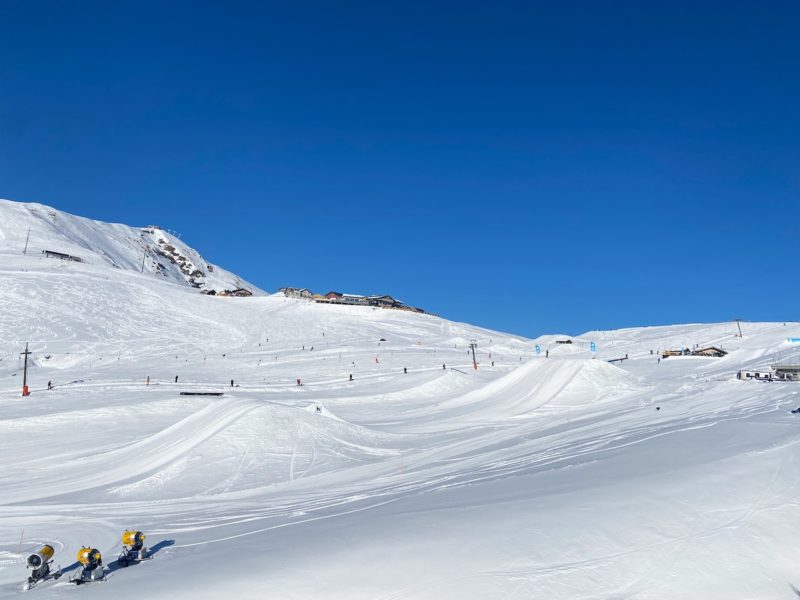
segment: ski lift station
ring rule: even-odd
[[[775,373],[775,377],[778,379],[792,381],[800,381],[800,364],[795,364],[793,365],[773,365],[773,369]]]
[[[737,379],[744,380],[775,381],[800,381],[800,363],[793,365],[774,365],[768,370],[740,370],[737,374]]]
[[[772,381],[774,377],[774,373],[770,370],[741,370],[737,372],[737,379],[742,380]]]

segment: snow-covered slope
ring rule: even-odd
[[[155,226],[137,228],[126,225],[106,223],[72,215],[41,204],[0,200],[0,255],[18,256],[25,252],[26,256],[46,259],[45,250],[79,258],[87,265],[110,267],[155,275],[164,280],[206,291],[245,288],[256,294],[264,292],[234,274],[204,260],[202,256],[175,236]],[[69,266],[77,264],[70,261]]]
[[[561,335],[528,340],[422,314],[363,307],[322,305],[276,296],[229,299],[200,294],[147,273],[0,253],[0,598],[16,598],[25,577],[24,556],[41,543],[51,543],[65,572],[75,574],[75,552],[86,543],[103,551],[109,580],[76,589],[64,579],[44,583],[28,593],[41,598],[277,598],[376,599],[601,598],[673,599],[796,598],[797,568],[800,417],[789,412],[800,403],[800,384],[736,381],[736,369],[800,361],[800,348],[785,339],[800,336],[798,323],[742,323],[743,338],[730,323],[651,327],[587,333],[560,345]],[[122,570],[115,561],[123,529],[143,529],[154,560]],[[673,357],[659,361],[651,349],[719,345],[731,352],[724,358]],[[21,350],[30,342],[29,397],[21,397]],[[477,340],[479,369],[474,371],[467,344]],[[122,256],[126,253],[108,242],[107,253]],[[222,396],[181,395],[215,391]]]

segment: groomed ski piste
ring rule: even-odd
[[[795,598],[800,597],[800,414],[800,383],[738,381],[738,369],[765,369],[779,361],[800,363],[798,323],[742,323],[742,338],[733,323],[648,327],[526,339],[422,314],[373,308],[324,305],[273,295],[233,298],[208,297],[179,278],[141,270],[135,241],[128,251],[97,221],[85,263],[44,258],[33,226],[29,253],[22,254],[30,211],[57,213],[53,223],[76,218],[46,207],[1,202],[0,218],[0,597],[79,598],[482,599],[673,599]],[[64,576],[23,592],[26,555],[44,544],[52,545]],[[108,580],[87,586],[71,585],[77,551],[85,544],[102,552]],[[122,569],[114,566],[124,529],[145,531],[151,560]],[[651,351],[696,346],[720,346],[729,353],[723,358],[675,357],[659,360]],[[29,397],[21,397],[24,343],[30,342]],[[47,246],[66,245],[71,238],[56,226],[48,230]],[[476,340],[479,369],[473,369],[468,345]]]

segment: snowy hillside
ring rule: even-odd
[[[525,339],[411,312],[319,304],[276,296],[230,299],[200,294],[190,286],[166,285],[181,278],[138,273],[135,251],[141,231],[3,204],[0,291],[0,597],[152,599],[208,598],[443,599],[615,598],[664,599],[797,598],[800,522],[797,518],[800,445],[800,383],[737,381],[736,370],[800,360],[798,323],[742,323],[743,338],[732,323],[641,328]],[[44,542],[51,544],[65,575],[22,593],[26,556]],[[85,543],[102,551],[108,579],[77,588],[67,578],[77,572],[76,552]],[[116,561],[126,527],[145,531],[153,560],[121,569]],[[696,346],[722,346],[728,353],[723,359],[682,356],[659,360],[649,351]],[[58,243],[60,249],[98,262],[69,264],[40,258],[39,250]],[[43,233],[35,253],[18,252],[28,227]],[[30,342],[29,397],[22,398],[22,351]],[[472,369],[469,341],[477,341],[479,370]]]
[[[41,204],[0,200],[0,255],[17,256],[23,254],[49,260],[47,252],[63,254],[79,259],[85,265],[106,266],[154,275],[166,281],[186,285],[206,291],[245,288],[257,294],[264,292],[233,274],[204,260],[202,256],[175,236],[154,225],[138,228],[120,224],[111,224],[72,215]],[[76,261],[62,261],[61,268],[74,268]]]

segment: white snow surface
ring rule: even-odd
[[[31,205],[2,205],[0,249],[0,597],[58,598],[485,599],[489,598],[670,599],[798,598],[800,416],[789,412],[800,404],[800,384],[737,382],[735,371],[800,360],[800,351],[785,338],[800,336],[798,323],[742,323],[742,339],[732,323],[650,327],[586,333],[569,345],[555,344],[560,335],[529,340],[421,314],[371,308],[323,305],[276,296],[217,298],[136,270],[134,229],[88,222],[89,231],[103,232],[103,252],[93,240],[82,246],[79,227],[58,212],[48,242],[64,241],[58,249],[93,256],[86,264],[66,263],[16,251]],[[22,593],[25,555],[44,542],[56,547],[55,561],[72,575],[76,552],[84,543],[100,549],[110,572],[107,582],[75,587],[63,577]],[[144,530],[154,560],[119,570],[115,561],[124,528]],[[723,359],[675,357],[659,361],[650,351],[698,344],[721,346],[731,353]],[[22,349],[30,341],[29,397],[22,398]],[[478,342],[479,370],[473,370],[467,344]],[[222,392],[223,396],[185,396],[179,392]]]

